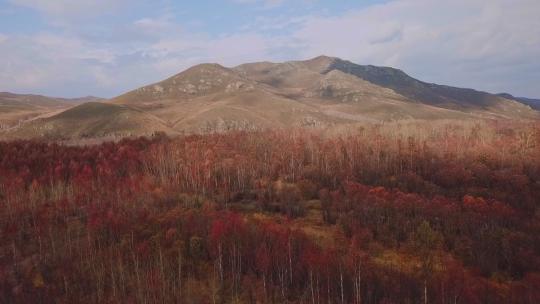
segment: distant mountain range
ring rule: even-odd
[[[5,106],[0,96],[0,121],[4,120],[5,113],[34,113],[25,122],[2,132],[5,138],[21,137],[74,138],[143,135],[149,135],[155,132],[163,132],[171,134],[273,128],[304,127],[330,127],[356,123],[411,119],[539,119],[538,100],[513,97],[508,94],[491,94],[484,92],[422,82],[395,68],[360,65],[337,58],[321,56],[309,60],[278,63],[264,62],[244,64],[233,68],[228,68],[215,64],[203,64],[195,66],[163,81],[134,90],[109,100],[102,100],[92,97],[75,100],[53,99],[28,95],[14,95],[8,98]]]
[[[500,94],[496,94],[499,96],[508,99],[517,101],[527,105],[536,110],[540,110],[540,99],[534,99],[522,97],[515,97],[510,94],[506,93],[502,93]]]

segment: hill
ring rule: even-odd
[[[522,103],[506,97],[475,90],[428,83],[418,80],[395,68],[366,65],[360,65],[337,58],[325,56],[320,56],[310,60],[291,62],[281,64],[263,63],[247,64],[236,67],[246,76],[277,87],[288,88],[302,86],[304,81],[309,82],[315,80],[317,75],[327,75],[339,71],[370,83],[379,87],[388,89],[401,96],[401,100],[433,106],[440,108],[455,110],[466,113],[472,113],[484,117],[525,118],[536,118],[538,113]],[[306,77],[307,70],[311,71],[310,77]],[[366,94],[373,91],[363,89]]]
[[[177,131],[197,132],[220,131],[235,129],[282,128],[304,126],[331,127],[337,125],[369,121],[379,121],[405,119],[421,119],[472,118],[470,114],[448,109],[439,108],[428,104],[417,103],[391,89],[380,86],[353,75],[337,70],[327,71],[319,66],[318,59],[313,60],[281,63],[270,63],[266,62],[246,64],[233,68],[228,68],[215,64],[206,64],[198,65],[165,80],[124,94],[111,100],[112,104],[121,104],[142,110],[162,119],[172,128]]]
[[[0,92],[0,130],[10,128],[22,124],[27,121],[35,118],[54,114],[67,109],[81,103],[92,101],[99,101],[103,99],[91,96],[73,99],[49,97],[40,95],[24,94],[17,94],[6,92]]]
[[[123,137],[137,135],[151,135],[157,132],[165,132],[171,134],[175,133],[167,127],[157,118],[151,115],[138,110],[122,106],[96,102],[89,102],[77,106],[50,117],[36,119],[11,132],[7,133],[9,137],[22,138],[39,137],[37,138],[56,139],[90,138],[105,137]]]
[[[178,131],[198,132],[223,131],[234,129],[247,129],[274,128],[283,127],[341,123],[348,120],[328,116],[312,105],[307,105],[281,94],[271,87],[245,77],[236,71],[216,64],[202,64],[194,67],[161,82],[134,90],[111,100],[111,103],[129,106],[152,114],[164,120],[169,126]]]
[[[355,121],[383,121],[407,119],[461,119],[474,118],[470,114],[448,109],[435,107],[429,104],[418,103],[411,99],[398,93],[392,89],[384,87],[340,70],[328,68],[334,58],[321,56],[307,61],[297,61],[282,63],[257,63],[240,65],[234,69],[246,77],[272,87],[277,93],[306,104],[317,107],[320,111],[328,115],[340,117],[346,117]]]

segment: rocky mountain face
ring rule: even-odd
[[[397,93],[417,102],[448,108],[462,110],[470,109],[493,110],[500,109],[503,113],[506,108],[511,108],[506,112],[521,110],[526,111],[527,107],[520,103],[510,98],[470,89],[459,88],[425,82],[415,79],[399,69],[366,65],[360,65],[337,58],[328,58],[322,57],[311,60],[318,63],[313,65],[320,67],[323,74],[336,70],[353,75],[377,85],[394,90]],[[323,65],[319,62],[325,62]]]
[[[320,56],[309,60],[279,63],[263,62],[245,64],[231,68],[215,64],[201,64],[188,69],[163,81],[136,89],[99,104],[93,100],[67,112],[40,118],[7,133],[13,136],[26,137],[40,136],[59,137],[146,135],[155,132],[165,132],[170,134],[275,128],[306,127],[330,127],[358,123],[410,119],[537,119],[539,114],[529,103],[514,97],[428,83],[415,79],[398,69],[357,64],[334,57]]]

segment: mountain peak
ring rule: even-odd
[[[321,55],[316,57],[302,62],[304,65],[310,69],[321,73],[329,70],[331,66],[332,66],[337,62],[343,61],[342,60],[336,57],[332,57],[324,55]]]
[[[127,93],[112,99],[114,103],[122,104],[127,103],[131,104],[135,103],[162,100],[170,100],[183,101],[202,96],[219,93],[231,93],[239,91],[248,91],[254,89],[254,82],[245,78],[236,71],[216,63],[205,63],[196,65],[163,81],[146,86]]]
[[[193,66],[187,70],[206,68],[209,69],[221,69],[219,70],[227,69],[227,68],[217,63],[202,63]]]
[[[309,63],[309,61],[314,62],[321,61],[328,62],[332,62],[336,60],[341,60],[337,57],[330,56],[324,55],[320,55],[313,58],[307,60]]]
[[[198,64],[189,68],[186,70],[172,77],[174,78],[178,78],[186,75],[195,74],[210,74],[231,73],[233,72],[229,69],[219,64],[215,63],[201,63],[203,64]]]

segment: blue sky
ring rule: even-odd
[[[72,97],[90,95],[111,97],[140,86],[161,80],[197,63],[216,62],[228,66],[254,61],[279,61],[311,58],[321,54],[340,57],[357,63],[393,66],[404,70],[411,75],[425,81],[540,98],[540,0],[460,0],[448,1],[426,0],[368,0],[364,1],[282,0],[223,0],[219,1],[121,0],[0,0],[0,91],[6,91]]]

